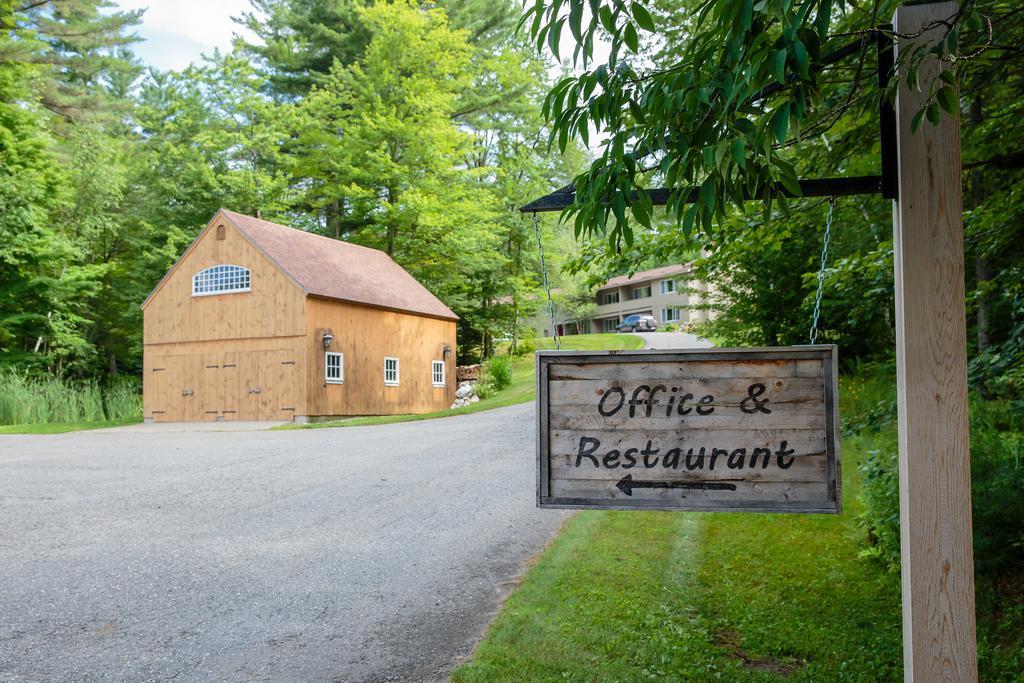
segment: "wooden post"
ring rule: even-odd
[[[921,109],[931,85],[945,66],[932,56],[920,67],[920,92],[901,85],[897,98],[899,199],[894,204],[894,241],[899,429],[900,507],[905,681],[977,681],[977,675],[966,364],[966,331],[959,120],[944,114],[938,127],[924,121],[917,133],[911,133],[911,119]],[[893,23],[897,34],[913,36],[936,21],[953,17],[958,9],[955,1],[902,7],[896,11]],[[915,38],[897,38],[897,56],[921,41],[933,42],[945,34],[945,26],[937,25]]]

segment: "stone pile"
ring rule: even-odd
[[[478,402],[480,399],[476,394],[475,385],[475,381],[461,381],[458,385],[455,401],[449,408],[456,408]]]

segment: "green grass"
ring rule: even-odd
[[[137,418],[125,418],[110,420],[74,422],[4,425],[0,426],[0,434],[55,434],[137,424],[142,422],[142,417]]]
[[[77,381],[53,376],[32,377],[7,370],[0,372],[0,425],[67,424],[102,422],[106,420],[141,419],[142,413],[140,381],[134,377],[121,375],[102,385],[94,380]]]
[[[863,534],[856,523],[859,482],[856,464],[862,453],[858,439],[843,442],[844,515],[817,516],[723,513],[590,512],[579,513],[527,574],[520,588],[510,597],[471,660],[454,671],[455,683],[482,681],[644,681],[898,681],[902,678],[899,578],[860,556]]]
[[[308,429],[363,426],[415,421],[472,413],[535,400],[534,356],[530,354],[513,362],[511,384],[493,396],[467,406],[421,414],[357,417],[318,423],[281,425],[271,429],[276,430]],[[565,350],[592,350],[637,349],[643,347],[643,339],[629,334],[594,334],[562,337],[561,348]],[[553,349],[553,339],[547,338],[531,341],[537,349]]]

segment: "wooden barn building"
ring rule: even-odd
[[[427,412],[447,408],[455,398],[456,315],[385,253],[220,209],[142,305],[144,320],[144,414],[146,421],[308,420],[328,416],[371,415]]]

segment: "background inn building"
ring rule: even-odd
[[[714,313],[699,307],[707,303],[712,289],[708,284],[692,279],[692,263],[666,266],[636,273],[631,276],[616,276],[595,290],[595,307],[585,318],[575,318],[556,309],[556,318],[560,334],[615,332],[617,326],[625,317],[636,314],[653,316],[660,324],[674,323],[679,325],[710,320]],[[537,316],[537,330],[547,337],[551,332],[547,312],[544,308]]]

